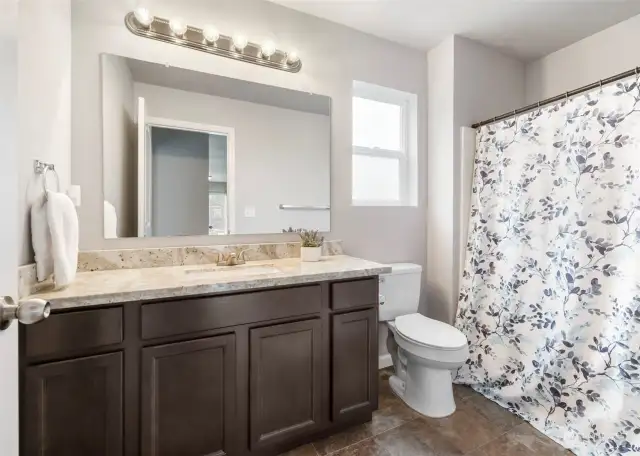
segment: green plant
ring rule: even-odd
[[[324,241],[324,237],[320,235],[318,230],[296,229],[290,227],[287,229],[283,229],[283,233],[297,233],[301,239],[302,247],[321,247]]]

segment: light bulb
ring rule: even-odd
[[[176,36],[181,37],[186,33],[187,29],[187,25],[185,21],[181,18],[175,18],[170,20],[169,25],[172,31]]]
[[[262,44],[261,48],[261,52],[263,56],[263,57],[268,58],[272,56],[275,52],[276,48],[275,44],[271,41],[267,41]]]
[[[298,62],[299,61],[299,57],[296,51],[292,51],[287,54],[287,63],[290,64],[294,64]]]
[[[218,31],[214,26],[210,25],[207,25],[203,28],[202,33],[205,40],[206,41],[210,43],[214,43],[219,39],[220,35]]]
[[[146,28],[147,28],[153,23],[154,17],[150,13],[148,9],[143,7],[139,7],[134,10],[134,15],[139,24]]]
[[[243,35],[239,34],[233,36],[233,44],[236,50],[242,52],[246,46],[247,46],[248,42],[247,38]]]

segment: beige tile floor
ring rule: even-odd
[[[526,422],[467,387],[455,386],[457,411],[448,418],[434,419],[423,417],[409,408],[391,392],[388,382],[389,370],[382,370],[380,374],[380,385],[379,408],[374,414],[371,422],[351,428],[343,432],[286,453],[287,456],[461,456],[572,456],[571,452],[563,448],[536,430]]]

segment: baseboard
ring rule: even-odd
[[[390,354],[386,354],[384,355],[380,355],[379,358],[379,369],[383,369],[389,367],[393,365],[391,356]]]

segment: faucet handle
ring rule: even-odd
[[[218,252],[217,255],[217,264],[218,266],[222,266],[226,265],[227,261],[228,261],[228,257],[225,256],[224,252]]]
[[[246,257],[246,253],[248,249],[244,249],[240,251],[237,256],[239,261],[240,261],[243,263],[247,262]]]

